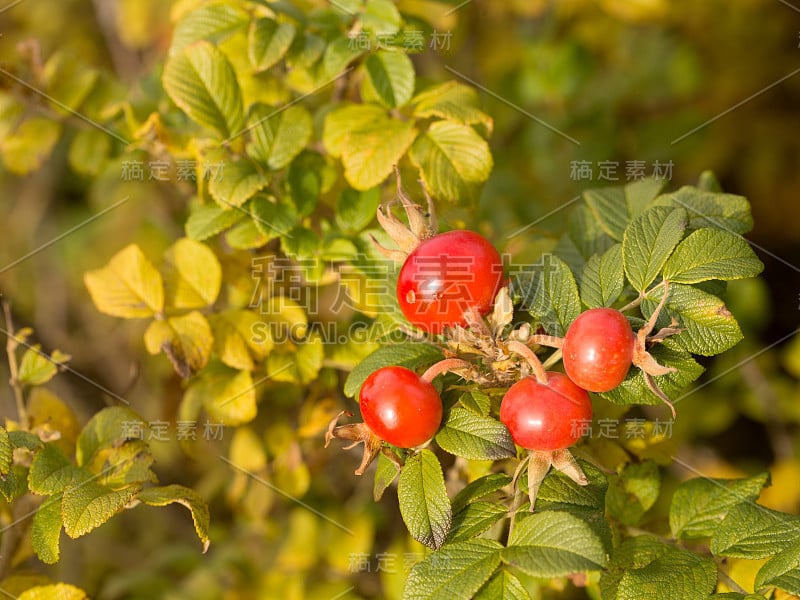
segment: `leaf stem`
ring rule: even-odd
[[[458,370],[469,370],[472,365],[463,359],[449,358],[440,361],[434,364],[425,371],[421,376],[423,380],[429,383],[436,377],[447,372],[452,372]],[[465,379],[470,379],[466,375],[460,375]]]
[[[19,420],[21,425],[24,429],[28,429],[28,414],[25,404],[23,390],[19,380],[19,371],[16,353],[19,344],[15,334],[10,304],[6,300],[2,300],[2,305],[5,321],[7,338],[6,349],[10,376],[9,383],[13,391]]]
[[[544,361],[543,366],[544,370],[548,369],[557,363],[562,357],[562,350],[559,348]]]

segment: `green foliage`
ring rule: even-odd
[[[445,540],[451,525],[452,513],[439,461],[431,451],[423,450],[407,459],[398,479],[398,492],[400,511],[412,537],[424,544],[435,549],[441,547]]]

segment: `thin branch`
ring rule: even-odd
[[[23,428],[27,429],[28,425],[28,416],[22,387],[19,381],[19,372],[16,351],[18,347],[18,341],[15,334],[10,305],[6,300],[2,300],[2,305],[5,321],[7,333],[7,337],[6,348],[10,374],[9,383],[12,388],[15,400],[19,422]]]

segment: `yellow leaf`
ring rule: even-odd
[[[268,324],[261,320],[256,313],[246,310],[229,310],[212,316],[210,320],[212,329],[214,333],[215,349],[223,363],[234,368],[254,370],[254,360],[260,360],[264,358],[270,353],[274,346]]]
[[[203,368],[207,363],[210,356],[213,339],[210,327],[204,316],[195,310],[186,315],[178,317],[172,317],[166,320],[156,320],[151,323],[144,335],[145,346],[152,355],[163,351],[173,364],[177,373],[186,378]]]
[[[83,600],[88,598],[85,592],[78,588],[68,584],[59,583],[54,585],[37,586],[29,589],[18,596],[18,600]]]
[[[39,169],[50,155],[62,132],[62,125],[57,121],[40,117],[33,117],[22,122],[13,133],[0,139],[0,153],[7,170],[18,175],[23,175]]]
[[[53,442],[68,455],[72,455],[74,451],[74,445],[80,431],[80,425],[72,409],[60,398],[45,388],[38,387],[31,390],[28,399],[28,410],[33,430],[49,433],[56,431],[60,433],[59,439]]]
[[[255,417],[257,412],[255,387],[249,371],[232,369],[218,362],[210,363],[200,378],[189,388],[184,396],[183,402],[191,405],[196,402],[202,402],[211,420],[217,423],[222,423],[227,426],[234,426],[249,422]]]
[[[169,303],[173,306],[179,308],[202,308],[214,303],[219,293],[222,278],[221,267],[216,255],[204,244],[187,238],[181,238],[165,251],[165,284]]]
[[[230,460],[238,467],[244,470],[253,472],[265,469],[267,465],[267,459],[265,450],[263,444],[260,439],[250,427],[241,427],[236,430],[232,439],[229,452]]]
[[[160,274],[144,255],[137,245],[131,244],[116,254],[105,267],[85,273],[84,282],[98,310],[110,315],[126,318],[145,318],[161,313],[164,306],[163,282]]]

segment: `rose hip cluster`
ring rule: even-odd
[[[592,407],[589,392],[607,392],[622,384],[633,364],[642,369],[651,388],[668,403],[667,399],[653,383],[651,376],[672,372],[655,362],[644,345],[677,332],[674,326],[649,337],[667,295],[641,331],[635,334],[627,318],[618,309],[596,308],[585,311],[570,325],[563,339],[546,335],[531,335],[529,324],[512,328],[513,307],[504,281],[502,259],[490,242],[476,232],[461,230],[437,233],[431,201],[426,212],[403,194],[398,182],[398,193],[408,219],[408,226],[391,213],[391,205],[378,208],[378,220],[399,248],[390,250],[373,241],[386,256],[403,261],[396,286],[398,305],[409,323],[443,347],[446,358],[421,375],[401,366],[386,366],[372,373],[364,382],[358,395],[364,423],[337,426],[338,417],[332,422],[325,439],[342,438],[365,444],[364,458],[356,473],[361,475],[386,442],[399,448],[416,448],[433,438],[442,423],[442,401],[432,382],[441,373],[452,372],[478,383],[510,385],[502,400],[499,415],[517,445],[530,451],[520,468],[527,463],[532,500],[549,467],[553,465],[583,485],[587,479],[567,449],[581,438],[581,423],[592,419]],[[549,346],[560,349],[566,374],[546,370],[531,347]],[[397,458],[392,452],[385,453],[396,462]]]

